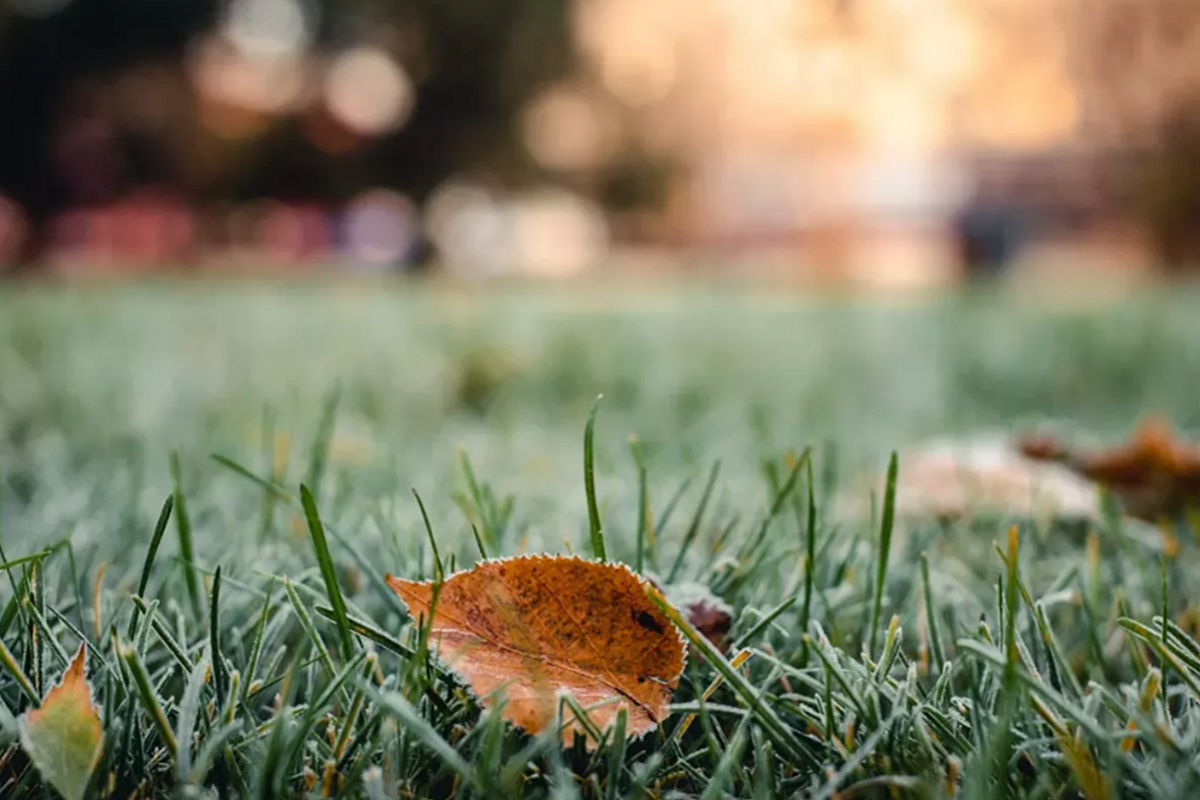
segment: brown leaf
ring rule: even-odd
[[[1159,416],[1149,416],[1141,422],[1128,443],[1108,449],[1074,452],[1062,443],[1046,441],[1025,441],[1022,448],[1033,457],[1042,455],[1059,460],[1081,475],[1108,488],[1119,497],[1130,515],[1144,520],[1155,521],[1161,516],[1179,513],[1189,506],[1200,503],[1200,445],[1181,439],[1168,421]]]
[[[666,591],[667,600],[683,613],[688,622],[717,647],[724,650],[727,643],[726,639],[732,626],[732,608],[703,584],[691,582],[670,585]]]
[[[628,708],[627,734],[631,736],[651,731],[666,715],[684,665],[684,643],[679,633],[645,593],[655,590],[623,565],[586,561],[577,557],[524,556],[482,562],[472,569],[447,578],[442,585],[432,620],[430,642],[444,661],[469,684],[489,708],[497,691],[508,697],[503,716],[533,734],[555,719],[558,691],[571,693],[601,731],[615,721],[619,706]],[[400,596],[413,616],[430,614],[434,583],[406,581],[389,575],[386,582]],[[582,727],[571,718],[562,730],[566,742]]]

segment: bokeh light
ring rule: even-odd
[[[602,108],[600,102],[577,89],[566,86],[553,86],[538,94],[524,113],[523,130],[526,144],[532,156],[542,165],[551,169],[569,171],[598,169],[611,157],[618,145],[619,129],[613,115]]]
[[[388,52],[378,47],[364,45],[347,50],[337,55],[329,66],[324,88],[326,105],[331,115],[349,128],[364,135],[377,136],[392,132],[402,127],[412,112],[415,100],[415,90],[406,72]]]
[[[231,0],[223,27],[224,38],[240,52],[250,58],[276,58],[296,55],[305,51],[312,42],[319,19],[315,7],[300,0]]]
[[[365,192],[350,202],[342,213],[341,236],[343,254],[356,269],[374,270],[396,267],[405,264],[416,249],[421,231],[421,221],[416,206],[406,197],[390,190],[376,189]]]

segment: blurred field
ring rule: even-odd
[[[583,422],[596,395],[603,393],[597,441],[602,498],[616,508],[627,507],[635,476],[626,441],[634,434],[646,443],[651,483],[662,493],[690,475],[698,480],[711,460],[725,461],[723,502],[747,512],[760,502],[758,460],[809,445],[837,445],[842,471],[883,462],[888,451],[921,437],[1062,419],[1101,435],[1122,435],[1146,409],[1162,410],[1187,430],[1200,425],[1193,378],[1200,370],[1195,292],[1144,290],[1118,304],[1058,309],[986,291],[938,299],[888,300],[801,296],[747,287],[620,284],[566,289],[519,287],[459,289],[363,284],[160,284],[134,289],[12,289],[0,295],[0,405],[5,531],[30,543],[64,535],[64,526],[83,524],[100,535],[134,510],[149,516],[168,488],[167,456],[176,450],[197,493],[228,514],[224,493],[239,490],[207,456],[214,452],[265,468],[263,418],[291,458],[284,482],[300,479],[327,393],[340,385],[328,494],[342,497],[342,512],[360,516],[366,504],[407,497],[410,485],[423,491],[447,529],[469,534],[449,495],[460,486],[459,448],[466,448],[478,474],[518,497],[517,516],[536,545],[558,549],[564,539],[577,541],[585,521],[579,462]]]

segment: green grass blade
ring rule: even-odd
[[[795,604],[797,600],[796,595],[788,598],[773,608],[749,630],[738,638],[730,648],[732,652],[737,652],[763,632],[771,623]]]
[[[9,649],[2,639],[0,639],[0,665],[14,680],[28,699],[35,707],[40,705],[40,698],[32,683],[26,675]]]
[[[880,534],[880,543],[877,566],[874,597],[869,630],[868,649],[871,654],[875,652],[881,618],[883,597],[885,588],[894,522],[896,485],[898,468],[898,454],[892,452],[889,462]]]
[[[816,505],[814,495],[814,484],[812,464],[810,459],[806,468],[807,488],[807,516],[805,530],[804,592],[799,629],[801,635],[807,634],[811,617],[812,597],[815,579],[816,563],[815,541],[816,537]]]
[[[628,716],[627,708],[621,707],[618,711],[616,720],[613,729],[612,743],[610,749],[609,765],[606,792],[606,800],[617,800],[624,769],[626,746],[626,732]]]
[[[174,500],[173,495],[167,497],[159,515],[141,573],[136,594],[144,598],[155,558],[171,516]],[[137,627],[139,611],[135,605],[128,628],[126,638],[132,639]]]
[[[53,548],[49,548],[44,550],[24,556],[13,559],[0,564],[0,570],[9,571],[16,567],[40,561],[53,552]],[[20,595],[14,582],[13,589],[15,595]]]
[[[337,674],[337,670],[321,636],[316,629],[308,612],[289,578],[285,577],[283,581],[285,590],[302,627],[319,656],[320,660],[331,678]],[[332,618],[337,623],[336,610]]]
[[[220,636],[221,630],[219,612],[219,607],[222,569],[218,565],[212,583],[212,593],[209,606],[209,650],[212,666],[213,676],[218,702],[222,702],[226,696],[228,677],[220,646]]]
[[[135,648],[125,643],[118,643],[118,653],[134,683],[138,698],[157,729],[160,737],[170,756],[173,760],[177,758],[178,744],[152,684],[151,680]]]
[[[272,493],[278,498],[290,502],[294,502],[296,498],[286,489],[270,480],[262,478],[230,458],[214,453],[210,455],[210,459],[239,476],[251,482],[266,492]]]
[[[66,667],[71,663],[71,658],[51,631],[48,622],[35,603],[26,602],[26,611],[30,616],[34,624],[39,631],[43,640],[49,644],[51,650],[62,667]]]
[[[720,472],[721,463],[719,460],[714,462],[699,503],[686,532],[679,551],[668,573],[666,580],[668,584],[674,582],[686,556],[698,533]]]
[[[155,632],[159,639],[185,674],[190,674],[193,668],[192,662],[188,658],[179,642],[175,637],[157,616],[149,616],[150,628]],[[141,598],[134,595],[132,601],[144,615],[148,613],[150,606]]]
[[[680,485],[668,500],[653,527],[648,533],[648,536],[652,538],[656,536],[661,532],[665,530],[679,503],[690,487],[694,479],[690,476],[681,481]]]
[[[583,465],[592,552],[595,559],[602,562],[607,560],[607,555],[601,520],[596,495],[594,471],[594,431],[596,415],[603,395],[599,395],[589,415],[584,434],[584,461]]]
[[[923,601],[932,659],[931,671],[935,673],[940,672],[946,662],[946,655],[942,645],[939,628],[937,608],[935,604],[930,584],[929,571],[929,562],[927,554],[922,552],[920,556],[920,563]]]
[[[335,384],[324,401],[319,425],[310,450],[309,468],[305,484],[313,495],[319,495],[325,472],[329,451],[335,427],[338,406],[340,402],[341,392],[340,384]]]
[[[647,481],[647,472],[640,442],[635,436],[630,438],[630,451],[636,467],[638,487],[638,514],[636,526],[636,541],[635,572],[641,575],[645,570],[648,541],[648,530],[650,523],[649,499]]]
[[[346,606],[336,576],[335,570],[326,539],[323,526],[317,511],[312,495],[307,487],[302,484],[300,488],[300,495],[318,563],[330,604],[335,614],[335,622],[338,628],[343,660],[348,661],[352,656],[354,647],[346,612]]]
[[[444,579],[445,573],[436,540],[428,514],[422,499],[416,489],[412,488],[411,490],[417,502],[434,557],[435,578],[439,583]]]
[[[195,562],[191,523],[182,486],[180,462],[177,452],[170,455],[170,470],[174,487],[173,494],[175,509],[176,530],[179,538],[180,556],[188,565]],[[203,605],[198,578],[194,571],[185,567],[183,571],[188,594],[194,614],[199,617],[202,612]]]
[[[178,747],[177,770],[177,780],[186,781],[192,769],[192,755],[193,733],[201,705],[202,694],[205,684],[205,678],[211,662],[207,650],[195,666],[187,682],[179,708],[175,735]]]
[[[488,559],[487,550],[479,531],[476,525],[472,523],[471,527],[474,539],[480,554],[481,559],[486,560]]]
[[[354,633],[375,643],[392,652],[405,658],[411,658],[415,656],[415,652],[397,639],[369,622],[353,617],[348,617],[349,624]],[[334,620],[334,611],[328,607],[316,606],[315,611],[322,616],[330,620]]]
[[[246,671],[246,678],[243,684],[242,701],[244,706],[248,701],[250,687],[253,683],[258,673],[265,636],[267,621],[274,608],[272,601],[271,590],[274,584],[273,579],[268,589],[267,598],[265,599],[256,624]]]

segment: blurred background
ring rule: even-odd
[[[800,282],[940,287],[978,275],[1078,272],[1124,279],[1184,270],[1200,261],[1200,2],[1188,0],[369,0],[0,0],[0,274],[94,275],[164,272],[425,272],[467,277],[704,269],[764,271]]]

